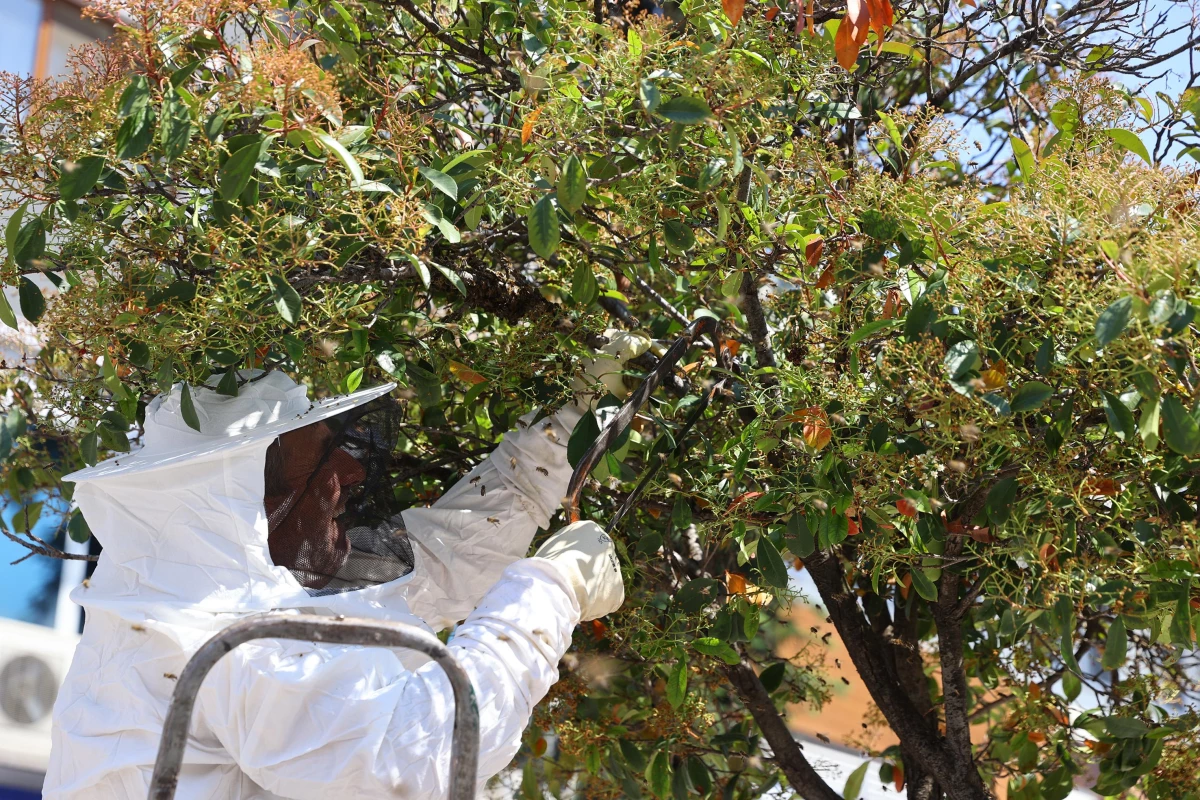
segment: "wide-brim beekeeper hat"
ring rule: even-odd
[[[91,481],[221,457],[236,449],[261,446],[264,440],[272,440],[287,432],[330,419],[388,394],[397,384],[389,383],[345,395],[314,401],[309,400],[306,386],[297,383],[284,373],[275,371],[266,373],[257,370],[239,372],[239,378],[244,382],[236,396],[222,395],[210,386],[189,388],[190,400],[200,427],[198,431],[186,424],[182,408],[185,384],[176,384],[169,393],[159,395],[147,405],[144,427],[144,446],[135,452],[118,456],[64,476],[63,480],[76,482]]]

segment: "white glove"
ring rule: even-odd
[[[624,332],[617,332],[611,335],[610,342],[599,350],[595,358],[588,360],[584,368],[584,375],[575,377],[572,386],[575,398],[574,403],[581,410],[585,410],[606,390],[618,398],[622,398],[629,392],[624,385],[622,373],[626,362],[646,352],[653,342],[643,334]],[[599,382],[605,389],[599,390],[595,388]]]
[[[593,620],[615,611],[622,605],[624,598],[623,582],[614,544],[610,536],[595,522],[584,520],[572,524],[558,531],[539,548],[534,557],[554,564],[571,583],[581,610],[581,621]]]

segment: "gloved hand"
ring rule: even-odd
[[[605,390],[621,399],[629,392],[624,385],[622,373],[626,362],[646,352],[653,342],[645,335],[622,331],[612,335],[609,343],[601,348],[595,357],[585,363],[584,373],[573,380],[574,403],[581,411],[589,408],[594,400],[603,395]],[[598,382],[603,388],[597,387]]]
[[[555,534],[540,547],[534,557],[548,561],[556,565],[571,583],[582,612],[581,621],[592,620],[616,611],[624,601],[624,587],[614,544],[610,536],[596,522],[583,520],[567,526]]]

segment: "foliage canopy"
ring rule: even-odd
[[[596,471],[585,511],[603,520],[650,462],[668,465],[621,529],[629,598],[622,612],[579,633],[574,657],[529,734],[519,792],[576,788],[591,796],[755,797],[782,780],[804,798],[837,798],[783,725],[787,705],[828,699],[818,647],[786,660],[775,647],[789,629],[789,566],[808,570],[883,719],[898,737],[879,774],[916,797],[985,798],[1000,783],[1012,798],[1063,798],[1076,779],[1112,795],[1136,787],[1150,798],[1196,796],[1195,637],[1199,619],[1200,379],[1195,363],[1200,270],[1195,170],[1145,162],[1196,141],[1197,90],[1151,104],[1090,73],[1065,73],[1061,63],[1131,72],[1139,64],[1129,41],[1103,50],[1075,25],[1092,10],[1065,9],[1052,43],[1019,30],[1009,50],[989,48],[992,24],[1025,22],[1018,9],[996,4],[999,21],[899,3],[892,32],[873,26],[856,63],[837,42],[844,9],[781,10],[772,4],[692,2],[669,6],[463,0],[424,7],[407,0],[104,2],[95,9],[122,17],[119,37],[76,54],[74,73],[54,84],[5,75],[0,91],[0,183],[9,212],[2,277],[45,341],[37,356],[5,367],[11,399],[0,435],[9,492],[29,503],[25,529],[7,532],[35,552],[54,552],[28,532],[47,486],[70,497],[58,475],[129,446],[149,398],[180,379],[196,391],[238,392],[237,367],[286,369],[326,393],[392,378],[403,384],[407,419],[395,491],[411,504],[434,499],[489,450],[522,412],[563,402],[578,358],[607,326],[636,328],[668,341],[699,314],[721,319],[725,359],[699,346]],[[954,105],[999,168],[969,162],[960,132],[936,111]],[[683,421],[717,378],[727,381],[692,433],[677,441]],[[1016,67],[1022,104],[998,122]],[[1022,55],[1042,46],[1071,51],[1055,64]],[[69,534],[86,540],[86,522],[74,517]]]

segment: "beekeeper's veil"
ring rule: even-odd
[[[152,613],[157,620],[181,622],[200,613],[239,614],[283,608],[337,607],[339,596],[358,589],[382,603],[386,588],[401,585],[414,569],[414,556],[391,486],[391,461],[399,431],[399,416],[388,385],[329,400],[310,403],[305,389],[282,373],[250,374],[235,398],[204,387],[190,389],[200,432],[185,423],[181,385],[147,406],[143,448],[65,477],[77,483],[75,498],[106,551],[90,584],[76,597],[85,607],[104,606],[129,619]]]

